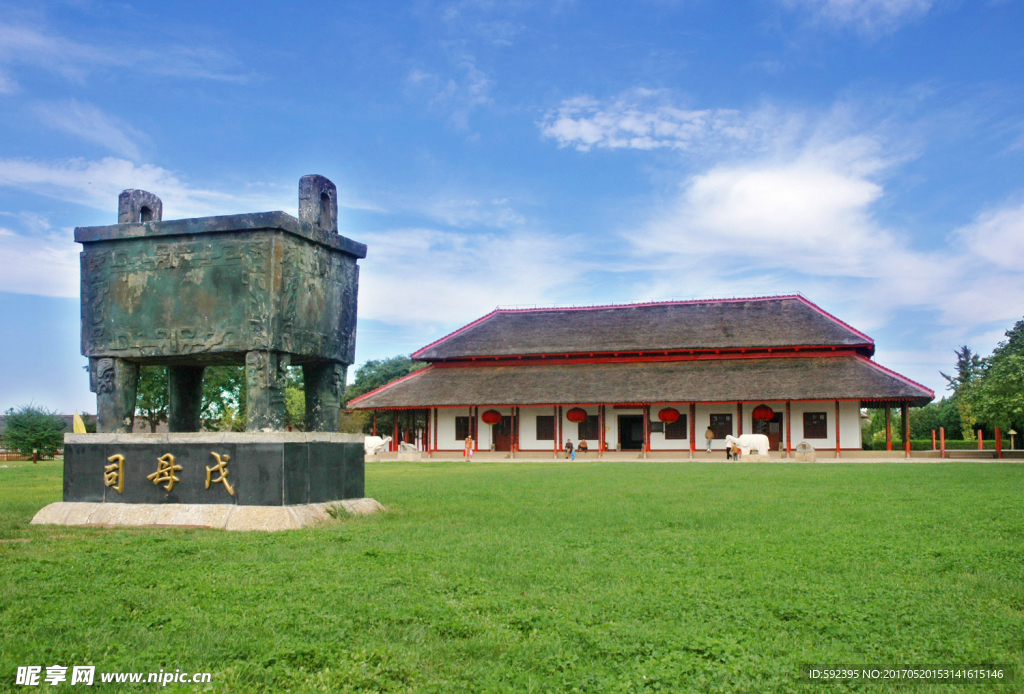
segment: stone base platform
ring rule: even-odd
[[[65,434],[64,502],[98,502],[128,504],[196,504],[254,506],[283,506],[314,505],[339,499],[358,499],[366,496],[363,436],[335,433],[271,432],[263,433],[207,432],[199,433],[133,434]]]
[[[165,504],[90,502],[55,502],[41,509],[30,523],[71,526],[91,526],[212,528],[233,531],[277,531],[298,529],[315,525],[344,513],[351,515],[368,515],[386,509],[371,497],[302,505],[282,506],[249,506],[226,504]]]

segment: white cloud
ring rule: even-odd
[[[880,34],[894,31],[904,24],[926,15],[935,4],[935,0],[780,0],[783,5],[791,9],[799,8],[810,12],[815,19],[837,25],[850,26],[865,34]]]
[[[164,204],[164,218],[171,219],[267,210],[285,210],[295,214],[298,194],[294,191],[260,186],[254,192],[238,194],[191,186],[172,171],[148,164],[138,165],[123,159],[109,157],[101,160],[72,159],[59,162],[41,162],[24,159],[0,159],[0,186],[12,187],[57,199],[65,200],[102,210],[109,210],[116,220],[117,198],[122,190],[132,188],[148,190],[161,198]]]
[[[91,70],[106,67],[128,67],[150,73],[184,78],[236,82],[246,82],[252,79],[252,75],[240,72],[237,60],[223,52],[207,48],[176,45],[165,45],[140,49],[137,44],[109,45],[100,46],[79,42],[41,28],[0,22],[0,66],[30,65],[50,71],[77,82],[83,82]],[[16,86],[14,78],[0,73],[0,91],[12,92]]]
[[[595,148],[651,150],[664,148],[686,151],[719,151],[739,147],[761,149],[770,138],[775,139],[797,126],[769,107],[747,115],[733,109],[687,109],[672,103],[672,94],[663,90],[637,89],[603,102],[586,95],[566,99],[556,108],[546,113],[540,125],[542,135],[556,139],[561,147],[571,146],[582,152]]]
[[[116,117],[105,113],[92,104],[80,102],[74,99],[58,103],[39,103],[34,106],[33,111],[44,125],[63,131],[87,141],[104,146],[116,154],[135,160],[140,158],[138,142],[146,139],[145,135]]]
[[[586,271],[584,264],[564,262],[572,256],[572,240],[527,232],[485,234],[448,232],[431,229],[403,229],[382,233],[363,233],[360,238],[372,249],[360,272],[359,312],[361,317],[398,325],[431,325],[446,329],[466,322],[467,318],[485,314],[500,304],[548,304]]]
[[[955,234],[956,243],[932,250],[918,249],[904,233],[879,222],[873,209],[886,193],[877,162],[860,146],[840,142],[829,148],[807,147],[788,160],[758,160],[741,164],[721,164],[687,179],[676,199],[628,234],[638,255],[662,273],[661,290],[684,287],[736,296],[797,290],[864,315],[864,325],[883,324],[896,311],[909,308],[933,311],[944,325],[974,325],[995,320],[1006,320],[1024,313],[1024,271],[1008,258],[1019,258],[1021,209],[1010,208],[984,213],[975,224]],[[836,149],[862,154],[846,162],[835,156]],[[1008,253],[997,261],[995,248],[1001,246]]]
[[[489,93],[494,83],[484,72],[477,67],[473,55],[462,54],[452,58],[452,65],[455,70],[455,75],[445,76],[414,69],[407,78],[407,84],[414,90],[425,94],[432,109],[447,115],[452,125],[463,130],[468,127],[469,117],[475,109],[493,103]]]
[[[1020,269],[1024,258],[1024,204],[1007,206],[983,212],[971,224],[956,230],[953,236],[954,243],[958,242],[964,244],[973,254],[1002,269]]]
[[[527,219],[511,206],[507,198],[499,198],[487,200],[465,197],[438,197],[416,206],[420,212],[449,225],[458,227],[483,226],[498,228],[506,228],[523,225]]]
[[[0,69],[0,95],[12,94],[18,91],[19,86],[13,78],[4,71]]]
[[[59,233],[52,233],[41,236],[19,234],[11,230],[0,228],[0,291],[5,292],[61,297],[79,297],[79,247],[73,240],[72,230],[66,229]]]

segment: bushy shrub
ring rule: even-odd
[[[59,414],[34,405],[24,405],[17,409],[11,408],[6,411],[6,427],[4,431],[5,446],[30,457],[35,449],[40,457],[49,457],[54,455],[56,451],[63,448],[63,435],[65,431],[65,422]]]

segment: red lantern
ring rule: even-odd
[[[581,408],[576,407],[568,410],[565,417],[571,422],[578,423],[583,422],[587,419],[587,414],[585,410]]]
[[[500,422],[503,416],[496,410],[491,409],[482,413],[481,418],[483,422],[489,425],[494,425]]]
[[[662,408],[658,413],[658,417],[661,422],[668,423],[673,423],[679,420],[680,414],[677,409],[670,407]]]
[[[773,419],[775,415],[774,411],[766,405],[763,404],[758,406],[752,411],[751,415],[754,420],[769,421]]]

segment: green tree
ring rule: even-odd
[[[941,376],[948,381],[948,388],[954,392],[952,399],[959,415],[961,432],[964,440],[973,440],[975,435],[974,430],[978,419],[968,393],[982,369],[983,361],[980,356],[972,352],[968,346],[964,345],[958,350],[954,350],[957,357],[956,374],[952,377],[940,371]]]
[[[245,370],[244,366],[212,366],[205,369],[203,383],[203,399],[201,413],[202,427],[207,430],[234,431],[244,431],[246,422],[246,389]]]
[[[921,408],[912,409],[910,416],[911,439],[929,439],[933,430],[937,432],[941,428],[945,429],[946,438],[958,440],[961,436],[961,430],[960,413],[953,398],[943,398],[938,402],[933,402]]]
[[[163,366],[143,366],[140,370],[136,407],[138,415],[148,423],[151,432],[155,432],[158,425],[168,420],[169,393],[167,367]]]
[[[864,442],[870,442],[872,450],[883,450],[885,446],[885,412],[883,407],[869,410],[870,421],[866,426],[862,426],[862,435]],[[898,446],[898,442],[902,440],[902,420],[899,407],[895,407],[890,410],[890,421],[891,431],[894,448]]]
[[[1024,429],[1024,355],[1008,354],[998,359],[994,359],[987,365],[981,378],[971,389],[968,396],[974,412],[978,419],[992,428],[999,427],[1004,431],[1014,428]]]
[[[287,380],[285,388],[285,425],[302,431],[305,427],[305,404],[304,374],[301,366],[289,367]]]
[[[1011,428],[1024,428],[1024,320],[1020,320],[1006,333],[1007,339],[1001,342],[988,358],[984,360],[977,376],[971,383],[965,394],[965,399],[976,417],[991,428],[1000,427],[1005,431]]]
[[[65,420],[57,413],[30,404],[22,406],[16,410],[12,407],[6,411],[6,427],[4,431],[5,446],[30,457],[35,449],[42,456],[53,456],[57,450],[63,449],[63,435],[65,431]]]

